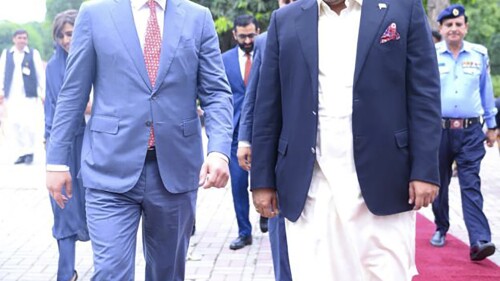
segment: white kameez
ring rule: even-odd
[[[387,216],[375,216],[367,208],[362,197],[354,164],[352,130],[352,89],[358,32],[362,1],[358,0],[346,1],[347,8],[338,15],[333,12],[322,1],[318,0],[320,4],[319,31],[319,117],[316,153],[316,163],[310,188],[303,212],[296,222],[286,221],[289,257],[293,281],[323,280],[332,281],[410,281],[417,272],[415,264],[415,212],[408,212]]]
[[[14,149],[18,156],[29,154],[33,154],[35,149],[35,138],[37,125],[40,124],[40,112],[42,109],[42,104],[38,98],[39,97],[44,97],[45,81],[44,71],[39,52],[33,49],[33,61],[37,79],[37,97],[26,97],[24,85],[22,63],[24,59],[25,52],[30,52],[30,49],[27,47],[22,51],[17,50],[14,46],[7,52],[12,52],[14,67],[9,97],[5,99],[5,107],[7,114],[7,123],[8,135],[12,136],[11,140],[16,148]],[[4,79],[6,62],[7,50],[4,50],[0,59],[0,83],[3,83]]]

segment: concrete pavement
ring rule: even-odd
[[[22,280],[27,281],[55,280],[57,264],[57,245],[51,235],[52,215],[47,192],[45,188],[44,161],[44,152],[40,136],[34,163],[30,165],[12,165],[15,157],[8,142],[0,133],[0,281]],[[198,198],[196,232],[192,239],[190,250],[191,258],[187,263],[186,280],[209,281],[259,281],[274,280],[268,234],[262,234],[258,228],[258,213],[252,212],[251,217],[254,227],[253,233],[254,239],[253,245],[237,251],[228,250],[229,244],[238,232],[232,204],[230,188],[220,189],[200,190]],[[500,159],[498,148],[489,149],[482,168],[483,192],[485,199],[485,211],[490,221],[493,234],[493,241],[500,245],[500,175],[499,171]],[[455,177],[450,188],[451,224],[451,233],[463,241],[467,241],[467,234],[462,218],[458,185]],[[77,243],[77,269],[80,276],[79,280],[90,280],[92,269],[92,255],[90,243]],[[136,280],[144,280],[144,263],[141,240],[139,232],[136,265]],[[432,220],[432,211],[428,208],[420,212]],[[496,253],[491,260],[500,265],[500,253]]]

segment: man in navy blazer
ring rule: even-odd
[[[142,217],[144,252],[146,263],[146,280],[184,280],[186,254],[193,225],[198,187],[224,187],[229,177],[228,158],[230,151],[232,127],[232,98],[221,58],[218,39],[209,10],[187,0],[104,0],[86,2],[82,5],[75,26],[64,83],[58,99],[47,158],[47,186],[51,194],[61,208],[71,199],[71,181],[68,171],[57,172],[67,166],[71,143],[86,106],[91,88],[94,92],[92,115],[86,128],[82,152],[81,178],[86,189],[87,217],[94,255],[94,280],[134,280],[136,237],[139,222]],[[208,139],[208,155],[204,161],[200,121],[197,114],[197,98],[205,112],[205,122]],[[156,77],[152,74],[151,51],[159,52],[159,62]],[[154,146],[149,135],[154,131]]]
[[[222,56],[227,76],[233,95],[234,110],[233,117],[233,124],[234,128],[231,149],[231,160],[229,166],[231,178],[231,185],[233,198],[233,202],[238,226],[238,236],[230,245],[230,249],[237,250],[252,244],[252,228],[249,217],[248,172],[239,167],[237,156],[238,142],[239,124],[242,106],[245,96],[245,91],[250,75],[254,45],[254,38],[259,32],[258,23],[254,17],[250,15],[241,15],[236,17],[234,21],[233,34],[234,38],[237,43],[235,47],[223,53]]]
[[[252,143],[251,187],[256,208],[261,215],[273,217],[279,212],[285,216],[290,262],[293,280],[312,280],[316,277],[323,280],[410,280],[415,273],[414,255],[415,213],[410,211],[429,205],[436,196],[439,182],[438,153],[441,131],[439,81],[435,52],[422,4],[419,0],[394,1],[330,0],[301,0],[276,11],[272,15],[255,104]]]
[[[238,149],[237,154],[240,167],[249,172],[251,168],[251,143],[253,119],[254,108],[257,88],[260,77],[260,71],[267,39],[267,32],[264,32],[255,38],[254,45],[254,51],[253,62],[249,80],[246,90],[239,126],[238,143]],[[275,280],[285,281],[292,280],[291,276],[288,253],[284,217],[281,214],[268,220],[269,235]],[[278,4],[280,8],[294,1],[295,0],[278,0]]]

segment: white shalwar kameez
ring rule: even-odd
[[[289,257],[293,281],[377,281],[410,281],[417,272],[415,264],[415,229],[416,219],[413,211],[387,216],[375,216],[368,210],[362,197],[354,163],[352,128],[352,94],[357,42],[361,11],[362,0],[346,0],[347,7],[338,15],[320,0],[320,8],[318,33],[319,41],[319,117],[315,165],[311,185],[303,212],[296,222],[286,221]]]

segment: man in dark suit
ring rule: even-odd
[[[71,197],[71,178],[67,169],[70,147],[89,98],[90,88],[94,90],[92,114],[86,128],[82,151],[81,175],[86,192],[87,219],[94,255],[94,280],[134,280],[136,237],[140,219],[142,220],[146,273],[145,280],[184,280],[186,254],[193,226],[198,187],[225,187],[229,176],[228,157],[230,152],[232,103],[231,92],[225,75],[216,32],[210,10],[186,0],[105,0],[86,2],[82,5],[75,26],[64,82],[58,99],[47,156],[47,186],[52,196],[62,209]],[[208,137],[208,156],[204,159],[201,130],[196,103],[197,98],[206,114],[205,124]]]
[[[233,104],[234,108],[233,119],[233,124],[234,128],[231,149],[231,160],[229,165],[234,208],[238,225],[238,236],[230,245],[230,249],[236,250],[252,244],[252,228],[249,217],[248,172],[239,167],[237,158],[238,140],[239,124],[242,106],[244,99],[246,86],[249,79],[252,62],[254,43],[254,37],[258,35],[259,31],[258,23],[254,17],[250,15],[240,15],[234,19],[233,36],[237,43],[235,47],[223,53],[222,56],[227,76],[233,95]]]
[[[238,144],[238,149],[237,154],[240,167],[249,172],[251,168],[251,142],[254,107],[258,83],[260,76],[260,71],[267,39],[267,31],[257,36],[254,42],[254,58],[248,84],[246,88],[245,98],[243,103],[241,116],[239,125]],[[284,217],[280,214],[268,220],[269,232],[269,238],[271,246],[271,250],[273,261],[273,267],[275,276],[275,280],[285,281],[292,280],[291,276],[288,253]],[[295,1],[293,0],[278,0],[278,4],[280,8]]]
[[[281,212],[285,217],[291,271],[294,280],[411,280],[415,272],[415,210],[430,204],[436,196],[439,182],[438,155],[441,128],[440,111],[439,78],[431,35],[421,1],[415,0],[377,2],[356,0],[301,0],[275,11],[272,16],[256,99],[252,140],[252,186],[254,205],[261,215],[272,217]]]

